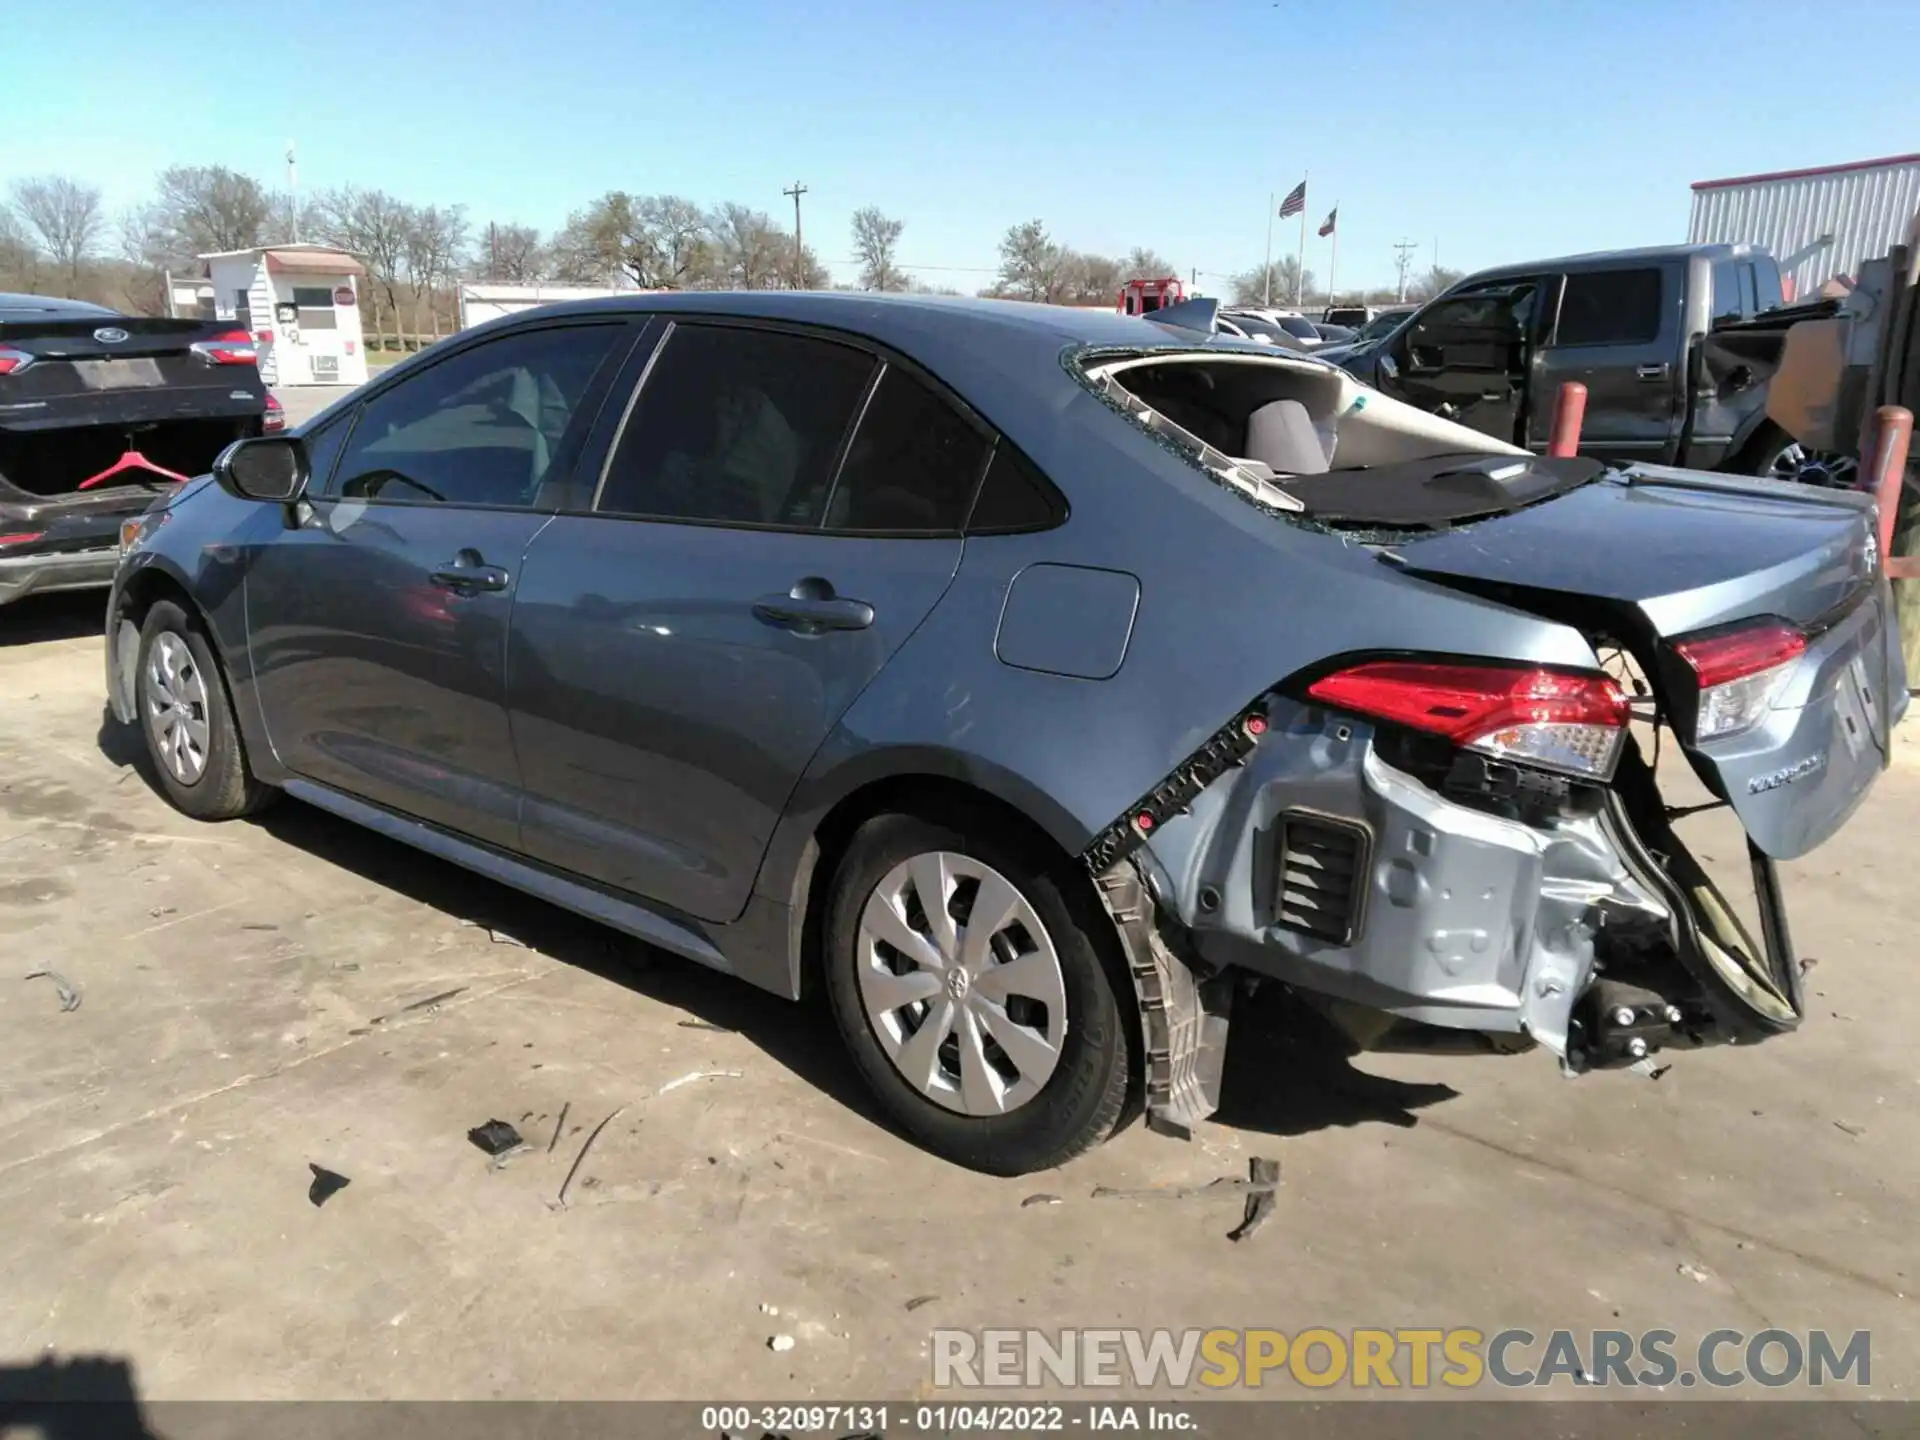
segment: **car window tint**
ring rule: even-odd
[[[330,492],[344,498],[483,506],[531,506],[552,469],[573,416],[594,375],[625,327],[620,325],[581,325],[530,330],[504,335],[431,366],[367,402],[353,431]]]
[[[1004,533],[1048,528],[1065,518],[1065,506],[1056,491],[1029,466],[1012,446],[1004,441],[998,444],[984,478],[967,526],[968,534]]]
[[[1712,272],[1711,318],[1716,321],[1731,317],[1737,317],[1742,313],[1740,276],[1737,265],[1729,260],[1713,264]]]
[[[878,362],[864,351],[816,339],[743,327],[677,325],[650,367],[607,472],[596,508],[603,512],[667,519],[809,527],[820,524],[841,446]]]
[[[1568,274],[1559,314],[1557,345],[1639,344],[1652,341],[1659,335],[1664,276],[1658,267]]]
[[[862,416],[832,492],[824,524],[830,529],[866,532],[953,533],[962,528],[991,443],[946,400],[901,367],[888,366]]]

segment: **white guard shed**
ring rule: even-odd
[[[268,385],[359,385],[367,379],[367,364],[358,301],[358,285],[364,281],[365,267],[349,253],[327,246],[288,244],[271,247],[203,255],[214,292],[215,317],[250,331],[257,346],[262,377]]]

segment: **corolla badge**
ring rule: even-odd
[[[96,329],[93,333],[94,339],[104,344],[116,344],[126,341],[129,337],[129,332],[117,327],[103,327]]]
[[[1793,764],[1776,771],[1754,777],[1747,784],[1747,793],[1755,795],[1780,788],[1822,768],[1826,760],[1821,754],[1812,754]]]

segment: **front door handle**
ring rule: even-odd
[[[786,594],[763,595],[753,603],[754,614],[765,621],[790,627],[802,633],[818,633],[829,630],[858,630],[870,627],[876,617],[873,607],[865,602],[837,595],[829,582],[818,577],[808,577],[796,583]]]
[[[1637,366],[1636,371],[1636,376],[1639,380],[1648,382],[1663,381],[1668,377],[1669,367],[1666,363],[1650,363]]]
[[[429,572],[433,585],[459,592],[503,592],[510,583],[510,573],[503,568],[487,564],[477,550],[465,547],[450,561]]]

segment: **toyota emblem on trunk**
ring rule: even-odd
[[[123,329],[115,327],[105,327],[94,330],[93,338],[104,344],[116,344],[126,341],[129,337],[129,333]]]

